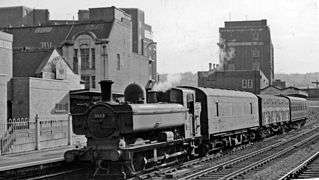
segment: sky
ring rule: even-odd
[[[224,26],[224,21],[235,20],[257,20],[266,19],[271,31],[271,36],[274,47],[274,61],[275,73],[296,73],[319,72],[319,4],[319,0],[227,0],[117,0],[108,0],[106,1],[98,0],[5,0],[0,0],[0,7],[13,6],[26,6],[31,8],[44,9],[48,9],[50,13],[50,19],[77,19],[77,13],[79,9],[85,9],[97,7],[114,6],[124,8],[139,8],[145,12],[145,19],[146,23],[152,26],[154,40],[158,43],[157,49],[158,65],[158,73],[194,72],[208,70],[208,63],[218,63],[218,47],[219,35],[218,28]]]

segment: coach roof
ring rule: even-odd
[[[247,97],[256,98],[258,97],[254,94],[249,92],[241,91],[229,90],[221,89],[207,88],[201,87],[185,86],[181,86],[181,87],[193,89],[197,91],[200,91],[208,96],[223,96],[240,97]]]

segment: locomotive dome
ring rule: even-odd
[[[145,99],[145,90],[139,85],[135,83],[131,83],[126,87],[124,91],[124,95],[125,101],[132,103],[144,103]]]

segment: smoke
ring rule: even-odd
[[[154,85],[153,90],[158,91],[165,91],[174,86],[174,84],[178,84],[181,80],[182,78],[181,74],[168,74],[167,76],[167,80],[163,82],[160,82]]]

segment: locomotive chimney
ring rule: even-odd
[[[109,80],[103,80],[99,82],[99,83],[101,87],[101,93],[102,101],[111,101],[112,90],[111,86],[112,88],[113,81]]]

